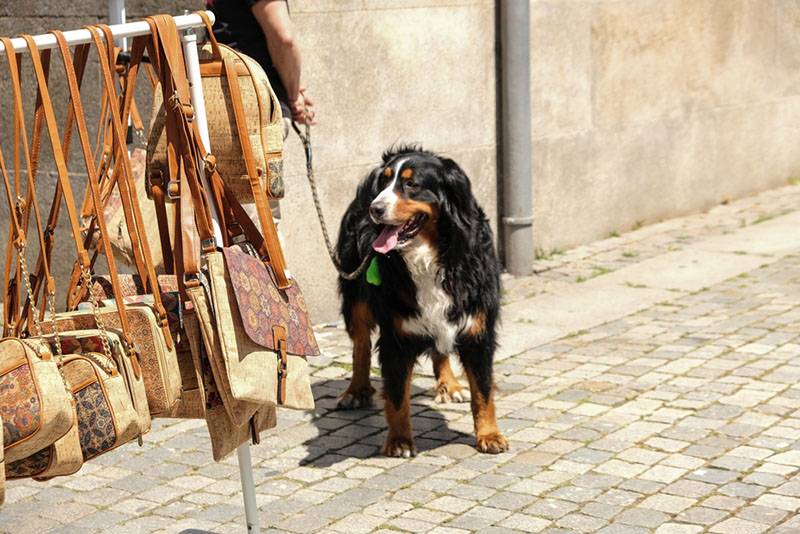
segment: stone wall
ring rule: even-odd
[[[800,152],[796,151],[800,118],[800,3],[789,0],[604,0],[534,1],[532,5],[532,92],[536,246],[545,251],[573,246],[683,213],[703,210],[727,200],[786,183],[789,178],[800,176]]]

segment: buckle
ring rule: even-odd
[[[216,170],[217,162],[217,158],[211,153],[209,153],[203,158],[204,168],[207,174],[212,174]]]
[[[191,123],[194,119],[195,113],[192,105],[181,102],[181,101],[176,89],[169,98],[169,103],[173,110],[178,111]]]
[[[193,274],[184,274],[184,286],[188,288],[195,288],[200,286],[201,284],[200,280],[199,275]]]
[[[216,248],[216,240],[212,237],[201,241],[201,248],[202,252],[213,252]]]
[[[171,180],[166,184],[165,193],[169,200],[174,202],[179,200],[180,196],[180,182]]]

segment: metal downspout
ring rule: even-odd
[[[533,213],[531,148],[530,63],[530,0],[500,0],[500,40],[501,72],[500,91],[501,95],[502,191],[502,236],[504,247],[505,265],[508,272],[514,275],[527,275],[532,272],[534,258],[533,235]]]

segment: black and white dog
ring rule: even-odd
[[[469,178],[454,161],[414,147],[401,147],[384,152],[382,163],[363,180],[342,220],[337,248],[344,270],[353,271],[372,250],[378,253],[370,276],[350,281],[341,279],[342,312],[353,344],[353,374],[350,385],[338,401],[340,409],[370,405],[374,389],[370,385],[371,333],[379,327],[379,359],[384,382],[385,414],[389,429],[383,453],[390,456],[410,456],[416,453],[410,421],[410,382],[415,361],[425,352],[432,353],[437,382],[437,400],[464,400],[467,396],[451,371],[447,354],[457,353],[468,377],[478,450],[494,454],[507,450],[509,444],[497,427],[494,402],[493,362],[500,297],[500,269],[488,220],[472,194]]]

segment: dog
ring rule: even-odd
[[[389,432],[381,452],[388,456],[409,457],[416,455],[410,417],[410,388],[413,369],[420,354],[432,353],[439,400],[462,400],[467,397],[450,368],[448,353],[457,353],[468,379],[478,451],[496,454],[508,450],[508,442],[497,426],[494,401],[493,361],[500,302],[500,266],[488,220],[472,193],[470,180],[455,161],[414,146],[390,148],[382,157],[382,162],[361,183],[341,222],[337,250],[342,267],[349,272],[355,271],[367,255],[376,252],[377,273],[352,280],[340,279],[341,310],[353,347],[353,374],[350,384],[339,400],[339,408],[356,408],[370,405],[374,391],[369,378],[372,351],[371,333],[379,328],[377,346],[383,383],[384,410]]]

